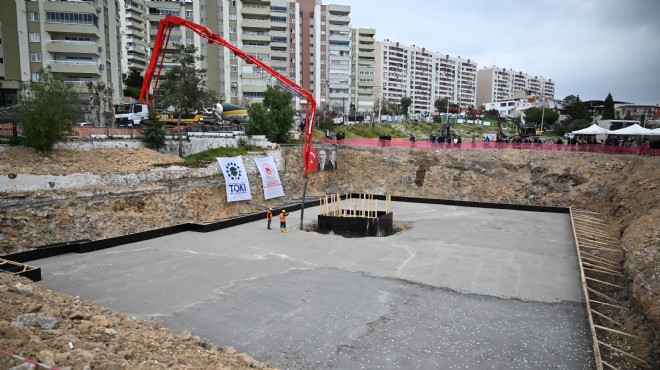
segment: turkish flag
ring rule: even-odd
[[[318,160],[316,148],[312,147],[310,150],[307,163],[306,165],[307,171],[308,173],[317,171],[318,164]]]

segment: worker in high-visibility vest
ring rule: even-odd
[[[286,217],[288,214],[285,209],[282,209],[280,215],[279,214],[280,224],[280,232],[282,232],[286,233]]]
[[[267,229],[270,230],[271,230],[272,214],[272,212],[273,208],[269,208],[266,215],[267,223]]]

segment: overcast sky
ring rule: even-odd
[[[339,4],[351,6],[351,27],[356,28],[375,28],[377,41],[387,39],[426,48],[432,51],[475,60],[479,68],[496,66],[553,79],[556,83],[555,98],[562,99],[568,95],[579,95],[582,100],[604,100],[610,91],[614,100],[642,104],[660,104],[660,0],[411,0],[395,1],[373,0],[323,0],[323,4]]]

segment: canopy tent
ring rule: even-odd
[[[592,124],[592,125],[586,128],[579,130],[574,131],[571,133],[575,134],[586,135],[609,134],[613,132],[611,131],[610,131],[597,125],[598,124]]]
[[[660,136],[660,128],[655,128],[657,129],[651,129],[652,133],[648,135],[655,135]]]
[[[635,124],[618,130],[610,131],[611,134],[620,135],[654,135],[653,131],[649,129],[642,127],[639,124]]]

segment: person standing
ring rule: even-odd
[[[267,229],[270,230],[271,230],[272,214],[272,212],[273,208],[269,208],[266,215],[267,223]]]
[[[285,211],[287,210],[282,209],[280,215],[279,214],[280,224],[280,232],[282,232],[286,233],[286,216],[289,214]]]

